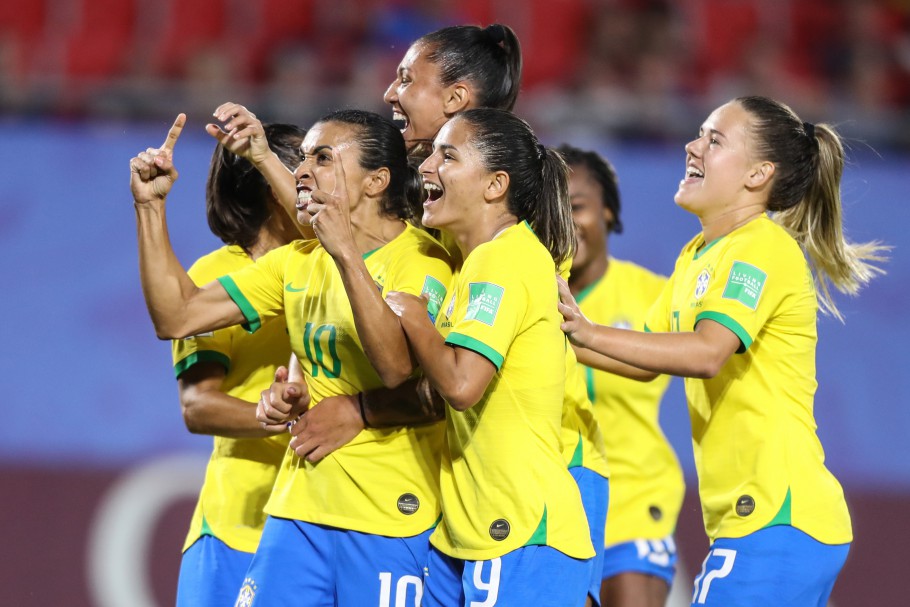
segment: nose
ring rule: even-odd
[[[294,172],[294,176],[297,182],[299,182],[304,179],[311,177],[311,172],[309,163],[307,157],[305,157],[298,166]]]
[[[388,87],[383,96],[384,103],[391,104],[397,103],[398,99],[397,91],[397,87],[398,79],[396,78]]]
[[[421,175],[427,175],[435,173],[438,166],[438,155],[436,151],[435,151],[422,162],[418,169]]]
[[[699,157],[700,155],[701,147],[700,143],[703,138],[699,137],[687,143],[684,148],[687,154],[694,157]]]

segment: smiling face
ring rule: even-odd
[[[485,193],[490,172],[484,167],[482,155],[471,142],[471,128],[465,121],[457,117],[444,125],[436,138],[431,156],[424,161],[420,168],[428,195],[424,205],[423,222],[426,226],[445,230],[453,234],[470,233],[486,203]]]
[[[439,67],[426,58],[429,49],[423,42],[416,42],[410,48],[398,67],[396,78],[389,86],[384,96],[384,101],[393,107],[393,120],[400,125],[402,134],[409,147],[421,140],[431,141],[448,118],[445,111],[445,102],[447,90],[440,81]]]
[[[745,194],[749,176],[756,164],[751,153],[749,127],[752,117],[739,103],[731,102],[718,108],[709,116],[700,129],[698,138],[685,145],[687,156],[685,178],[681,181],[674,199],[679,206],[703,219],[726,211],[737,206],[741,198]]]
[[[573,275],[582,272],[593,263],[605,259],[607,252],[608,227],[614,220],[612,212],[605,207],[603,187],[592,175],[590,170],[585,165],[570,165],[569,196],[577,241],[572,267]]]
[[[356,128],[351,125],[339,122],[320,122],[313,126],[308,132],[301,146],[303,159],[295,172],[298,196],[297,205],[297,219],[302,225],[310,222],[310,216],[306,209],[312,195],[312,191],[317,189],[331,194],[335,188],[335,154],[340,152],[345,173],[346,186],[351,209],[356,208],[362,193],[362,184],[367,171],[359,165],[360,153]]]

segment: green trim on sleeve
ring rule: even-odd
[[[707,311],[700,314],[696,317],[695,324],[705,319],[713,320],[732,331],[739,339],[741,343],[741,347],[737,349],[737,353],[743,353],[751,346],[752,338],[748,333],[739,323],[729,316],[719,312]]]
[[[261,327],[261,320],[257,312],[240,290],[233,279],[229,276],[223,276],[217,279],[237,306],[239,307],[247,322],[241,326],[250,333],[253,333]]]
[[[178,378],[191,367],[197,363],[208,362],[214,362],[223,366],[226,372],[230,370],[230,358],[226,355],[220,352],[209,350],[201,350],[189,354],[178,362],[174,364],[175,377]]]
[[[540,522],[537,528],[524,546],[539,545],[547,545],[547,509],[546,505]]]
[[[583,466],[583,442],[581,433],[579,431],[578,436],[578,441],[574,452],[570,462],[567,467],[570,469]]]
[[[444,342],[447,344],[462,347],[473,351],[483,356],[492,362],[498,371],[501,367],[504,361],[504,357],[497,352],[491,347],[476,339],[459,333],[450,333]]]
[[[791,492],[789,487],[784,501],[780,509],[773,519],[763,528],[766,528],[774,526],[787,525],[792,525],[791,506]]]
[[[644,326],[644,332],[649,333],[653,332],[652,331],[647,325],[646,323]]]

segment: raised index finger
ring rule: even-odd
[[[164,144],[162,145],[162,149],[173,151],[175,144],[181,133],[186,121],[186,116],[184,113],[180,113],[175,120],[166,137]]]
[[[333,149],[333,159],[335,178],[335,184],[332,194],[342,200],[346,205],[347,201],[346,184],[346,177],[341,157],[341,152],[340,147]]]

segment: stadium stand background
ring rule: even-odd
[[[129,0],[1,0],[0,7],[0,278],[3,285],[2,420],[0,424],[0,585],[3,604],[132,607],[172,604],[180,548],[211,441],[188,433],[182,425],[167,344],[155,340],[138,282],[127,160],[138,151],[161,141],[176,112],[187,111],[190,120],[176,152],[181,179],[168,205],[174,243],[184,264],[218,245],[205,226],[203,190],[212,141],[201,130],[216,105],[227,100],[243,102],[264,119],[306,124],[340,105],[388,111],[380,99],[405,48],[418,35],[450,23],[510,23],[525,45],[526,75],[518,110],[551,145],[566,141],[600,150],[616,164],[621,181],[627,234],[610,241],[615,253],[669,274],[679,248],[698,228],[696,220],[673,206],[672,195],[684,170],[682,145],[714,106],[737,94],[760,93],[786,100],[807,120],[836,122],[851,144],[844,186],[848,231],[855,240],[878,238],[896,247],[886,275],[855,300],[840,298],[847,324],[821,320],[817,416],[830,467],[844,483],[858,538],[831,601],[838,606],[906,603],[902,547],[910,541],[910,422],[906,306],[910,296],[910,236],[910,3],[905,1],[610,0],[468,0],[457,2],[262,0],[164,0],[153,4]],[[686,468],[689,487],[678,535],[686,579],[697,572],[706,547],[694,485],[688,423],[680,383],[676,380],[664,406],[663,423]],[[683,600],[690,587],[681,585],[673,600]]]

